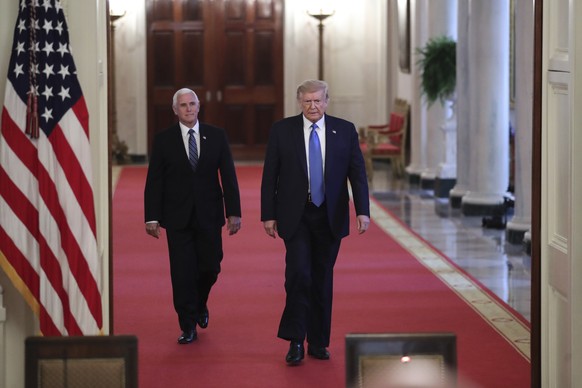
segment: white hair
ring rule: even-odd
[[[186,94],[190,93],[194,95],[195,100],[198,105],[199,101],[198,97],[194,91],[188,88],[182,88],[175,92],[175,94],[173,96],[172,102],[172,106],[175,107],[176,107],[178,97],[184,94]]]

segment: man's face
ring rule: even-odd
[[[195,97],[192,93],[186,93],[178,96],[176,106],[173,106],[174,113],[178,116],[179,121],[185,125],[189,128],[192,128],[196,123],[199,110],[200,107],[198,102]]]
[[[319,91],[301,94],[299,100],[304,116],[309,120],[314,123],[322,118],[327,108],[327,100],[324,89]]]

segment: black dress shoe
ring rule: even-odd
[[[199,315],[197,319],[197,324],[198,324],[200,328],[204,329],[208,327],[209,317],[209,313],[207,308],[205,308]]]
[[[308,346],[308,355],[321,360],[329,360],[330,356],[330,354],[328,350],[324,347],[317,347],[309,345]]]
[[[190,330],[183,331],[181,335],[178,339],[177,342],[180,344],[189,344],[197,339],[197,333],[195,329],[194,328]]]
[[[304,357],[304,347],[302,342],[295,341],[291,341],[289,350],[286,356],[286,361],[288,365],[298,365]]]

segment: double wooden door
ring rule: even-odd
[[[187,86],[196,92],[201,102],[200,121],[218,126],[226,129],[234,156],[238,159],[257,160],[262,159],[271,124],[283,116],[283,0],[147,0],[148,136],[148,150],[151,150],[154,134],[176,122],[176,117],[171,108],[172,97],[176,90]]]

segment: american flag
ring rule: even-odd
[[[39,318],[40,330],[43,335],[93,335],[102,332],[102,311],[100,285],[100,266],[96,236],[96,228],[92,182],[91,152],[89,140],[88,111],[76,74],[64,12],[58,0],[21,0],[16,24],[0,125],[0,265]]]

